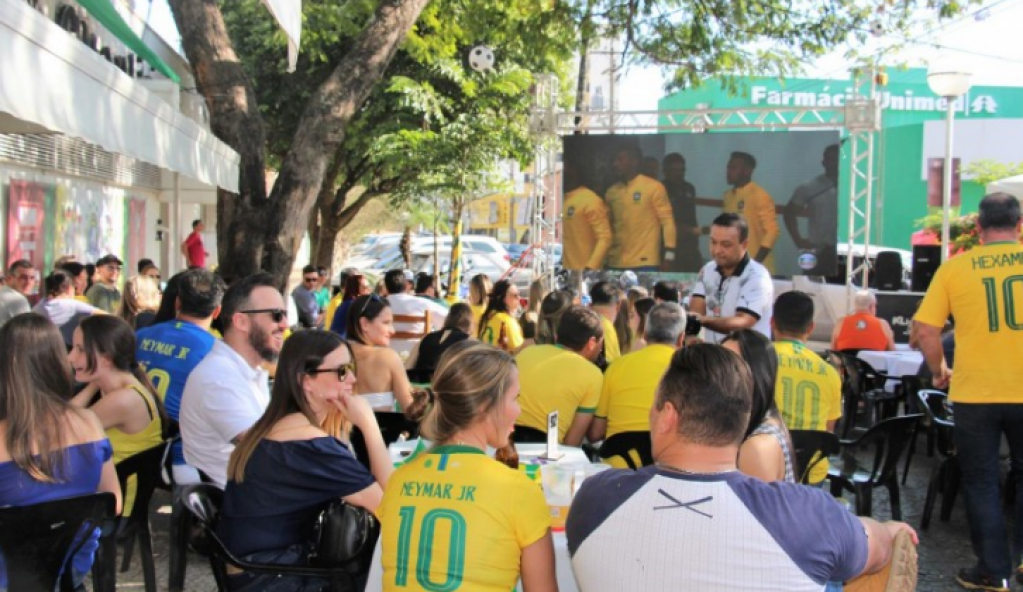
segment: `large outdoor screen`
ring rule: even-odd
[[[837,266],[838,200],[840,148],[838,131],[807,131],[803,132],[575,136],[564,137],[562,227],[564,268],[676,272],[696,272],[711,259],[707,229],[714,218],[725,211],[742,214],[750,227],[749,256],[760,260],[775,275],[835,275]]]

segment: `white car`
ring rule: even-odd
[[[461,272],[465,281],[474,275],[482,273],[488,276],[492,282],[496,282],[503,277],[509,266],[498,254],[481,252],[466,248],[462,252]],[[434,251],[432,245],[425,247],[420,246],[413,249],[410,271],[432,273],[434,269],[433,260]],[[378,278],[383,276],[388,271],[394,269],[402,269],[406,266],[400,252],[388,259],[380,261],[372,267],[365,270],[366,273]],[[448,273],[451,259],[451,248],[440,247],[438,251],[442,281],[446,281],[444,274]]]

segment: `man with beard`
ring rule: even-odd
[[[238,281],[227,290],[222,301],[220,318],[223,324],[223,341],[215,342],[209,353],[189,375],[182,396],[180,411],[180,424],[186,462],[204,473],[221,488],[225,486],[229,455],[248,429],[261,417],[269,402],[269,376],[260,364],[264,362],[275,362],[281,350],[287,323],[287,315],[283,298],[269,274],[257,274]]]
[[[696,191],[694,186],[686,180],[686,160],[680,153],[671,153],[663,158],[663,181],[673,213],[677,235],[675,260],[669,265],[668,271],[681,272],[698,272],[703,264],[698,242],[702,230],[697,222],[696,205]]]

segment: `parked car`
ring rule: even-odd
[[[487,275],[491,280],[496,282],[504,276],[509,267],[508,263],[498,254],[481,252],[466,248],[462,252],[462,258],[461,265],[463,278],[467,279],[473,275],[480,273]],[[434,268],[433,261],[434,250],[432,245],[426,247],[420,246],[413,249],[411,271],[433,273]],[[400,252],[388,259],[380,261],[372,267],[365,270],[367,274],[376,277],[381,277],[388,271],[392,269],[401,269],[406,266]],[[448,274],[451,257],[451,248],[440,248],[438,253],[440,261],[440,274]]]

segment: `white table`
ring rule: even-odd
[[[915,376],[923,360],[923,354],[918,351],[874,351],[862,350],[856,356],[871,365],[876,370],[886,374],[890,377],[885,386],[885,391],[894,392],[896,387],[900,384],[902,376]]]
[[[546,452],[546,445],[542,443],[523,443],[515,445],[521,462],[527,464],[538,464],[536,458]],[[418,445],[419,439],[393,443],[389,447],[392,462],[399,463],[407,459]],[[590,461],[581,448],[561,445],[558,451],[564,455],[556,462],[560,464],[588,464]],[[493,450],[488,450],[488,455],[493,456]]]
[[[579,592],[572,570],[566,535],[563,531],[552,532],[556,563],[556,575],[560,592]],[[381,562],[381,546],[379,540],[374,554],[365,592],[381,592],[383,573]],[[538,443],[524,443],[516,445],[520,458],[520,462],[529,462],[545,452],[546,445]],[[562,464],[587,464],[589,460],[580,448],[561,446],[559,450],[565,454],[557,463]],[[394,443],[389,448],[394,462],[401,462],[416,448],[416,440]],[[514,588],[516,592],[521,592],[521,583]]]

